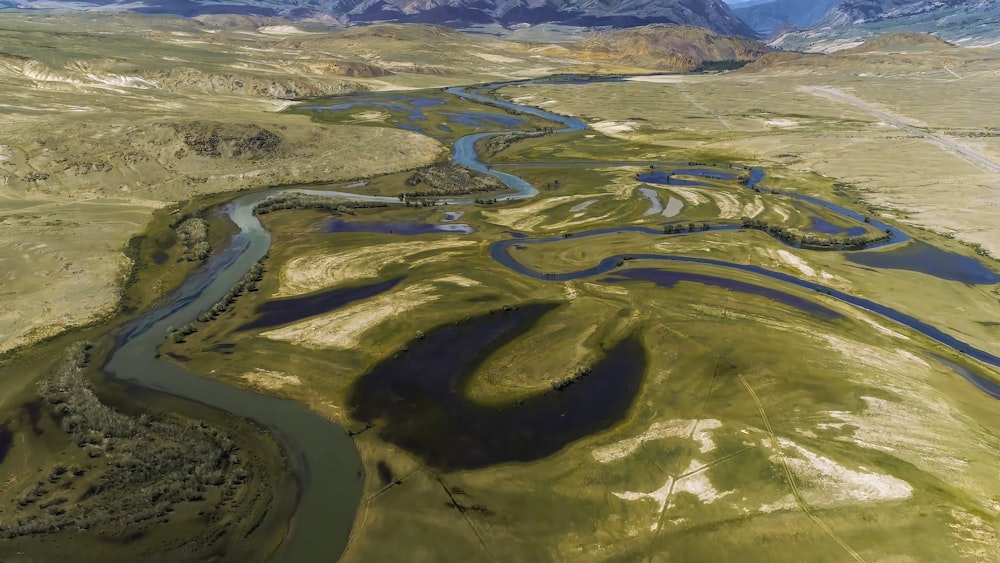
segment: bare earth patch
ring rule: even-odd
[[[287,262],[283,267],[279,275],[279,288],[273,297],[286,297],[300,295],[326,288],[347,281],[376,277],[386,265],[408,262],[410,258],[418,254],[439,252],[443,250],[474,246],[476,242],[459,240],[441,240],[439,241],[412,241],[365,247],[333,253],[313,254],[297,257]]]
[[[429,284],[417,284],[401,290],[384,294],[335,312],[278,329],[262,333],[261,336],[275,340],[288,342],[308,348],[326,348],[349,349],[359,346],[365,333],[380,324],[429,302],[437,301],[443,296],[434,292],[436,287]]]
[[[241,378],[248,382],[251,386],[267,390],[274,390],[279,389],[287,385],[301,385],[300,379],[296,376],[260,368],[255,369],[242,375]]]

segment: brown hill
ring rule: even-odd
[[[839,51],[843,54],[877,52],[899,52],[932,49],[946,49],[955,47],[955,45],[929,33],[903,31],[885,33],[874,37],[855,47]]]
[[[694,70],[709,61],[733,61],[746,62],[756,60],[772,50],[758,41],[741,37],[721,35],[703,28],[669,25],[654,25],[598,34],[574,45],[572,57],[656,70]]]

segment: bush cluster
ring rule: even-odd
[[[199,217],[192,217],[185,220],[175,228],[178,239],[183,249],[182,257],[188,261],[201,261],[206,259],[211,253],[211,247],[208,240],[209,234],[209,227],[207,221]]]
[[[442,165],[419,169],[407,179],[407,185],[413,187],[424,185],[428,189],[412,190],[403,193],[398,196],[401,201],[411,198],[441,197],[484,192],[492,192],[504,190],[506,186],[499,180],[490,176],[474,174],[471,170],[461,166],[453,165]]]
[[[288,193],[268,197],[254,207],[253,215],[263,215],[276,211],[294,209],[314,209],[327,210],[350,215],[355,215],[354,209],[365,208],[376,208],[387,207],[387,203],[379,202],[353,201],[338,200],[333,198],[297,193]]]
[[[230,436],[203,424],[158,420],[146,415],[130,417],[102,404],[92,390],[83,370],[87,363],[87,345],[78,345],[71,348],[56,371],[40,383],[39,393],[63,430],[91,458],[92,467],[57,465],[16,502],[16,514],[0,525],[0,538],[50,534],[62,530],[90,530],[98,527],[122,531],[139,524],[166,520],[176,504],[204,500],[210,488],[221,488],[223,498],[231,498],[236,488],[245,482],[247,473],[236,456],[237,449]],[[88,475],[90,487],[80,497],[72,488],[72,481]]]
[[[891,239],[893,235],[892,231],[887,229],[884,233],[836,237],[823,237],[812,234],[805,234],[799,231],[782,226],[769,224],[761,220],[745,217],[741,218],[741,227],[764,231],[781,240],[806,248],[829,249],[859,249],[875,243]]]

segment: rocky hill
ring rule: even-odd
[[[772,46],[786,49],[828,52],[854,47],[879,34],[896,31],[928,32],[948,41],[965,46],[995,46],[1000,39],[1000,0],[853,0],[843,2],[830,11],[814,28],[805,30],[786,30],[768,42]]]
[[[669,25],[655,25],[598,34],[573,46],[572,57],[586,60],[607,62],[627,66],[668,71],[694,70],[711,61],[727,61],[746,62],[758,59],[770,50],[767,46],[757,41],[741,37],[720,35],[701,28]]]
[[[433,23],[459,28],[477,24],[530,25],[553,23],[584,27],[632,27],[655,23],[667,23],[703,27],[723,34],[754,36],[753,30],[737,17],[722,0],[332,0],[325,2],[310,0],[263,0],[251,3],[186,0],[148,0],[140,4],[127,0],[91,0],[85,3],[57,0],[0,0],[22,9],[115,10],[179,15],[190,17],[223,14],[268,17],[280,16],[292,20],[309,20],[342,25],[384,22]]]
[[[852,25],[862,23],[899,18],[923,14],[940,13],[953,9],[971,11],[979,11],[1000,5],[997,0],[851,0],[841,2],[826,15],[820,23],[821,26],[832,25]]]
[[[753,2],[733,8],[734,13],[762,36],[769,36],[780,29],[785,27],[796,28],[806,28],[814,26],[822,20],[830,10],[840,4],[843,0],[767,0],[759,2]]]
[[[842,53],[891,52],[908,52],[923,49],[945,49],[954,48],[955,45],[928,33],[910,32],[902,31],[886,33],[868,40],[858,46],[843,50]]]

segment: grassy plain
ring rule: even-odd
[[[707,266],[685,265],[685,271],[732,277],[816,301],[841,315],[831,319],[760,296],[685,281],[666,289],[647,282],[612,280],[614,274],[663,264],[630,260],[612,274],[563,283],[537,280],[508,271],[488,257],[488,244],[518,231],[542,237],[613,225],[737,220],[745,215],[804,229],[813,215],[838,219],[785,197],[712,180],[707,187],[643,185],[635,172],[695,161],[764,166],[770,186],[817,196],[905,222],[909,231],[940,247],[973,256],[960,242],[992,242],[991,174],[912,133],[897,131],[857,108],[801,88],[828,84],[874,102],[891,90],[861,91],[891,69],[916,96],[937,63],[882,55],[877,59],[797,60],[725,75],[678,76],[580,87],[520,86],[503,94],[588,120],[594,129],[558,139],[527,140],[496,156],[497,164],[528,179],[542,191],[536,199],[511,205],[360,210],[347,220],[441,223],[446,211],[461,211],[473,234],[402,235],[324,232],[330,214],[314,210],[278,211],[262,218],[274,242],[259,289],[181,342],[165,341],[160,352],[198,373],[302,402],[353,431],[366,465],[365,494],[346,561],[451,560],[716,560],[737,554],[749,561],[995,560],[1000,548],[1000,489],[995,462],[1000,441],[994,401],[926,352],[934,352],[999,380],[1000,375],[874,315],[799,289]],[[102,87],[28,76],[20,66],[22,93],[55,81],[53,103],[109,107],[135,99],[131,110],[106,109],[100,125],[142,114],[170,125],[210,119],[238,120],[215,157],[130,169],[145,182],[99,180],[126,174],[117,164],[86,181],[70,180],[69,157],[49,155],[59,144],[5,150],[6,221],[60,221],[58,210],[86,208],[59,241],[106,229],[104,252],[87,243],[18,263],[25,271],[74,251],[113,263],[103,271],[109,290],[122,265],[120,246],[144,219],[141,213],[199,193],[250,186],[365,176],[427,164],[442,156],[440,142],[380,127],[351,113],[344,125],[316,124],[301,116],[267,113],[274,101],[231,91],[204,86],[233,71],[213,68],[196,96],[179,83],[168,88]],[[507,405],[544,391],[601,359],[603,345],[637,333],[650,363],[638,397],[623,420],[542,460],[444,473],[350,419],[346,400],[359,377],[433,328],[509,306],[542,301],[561,304],[537,325],[482,361],[463,398],[482,404]],[[310,77],[310,92],[328,94],[330,66],[311,67],[304,54],[340,49],[337,88],[411,88],[553,72],[573,65],[557,59],[533,60],[531,48],[500,43],[504,56],[445,30],[432,37],[396,27],[285,37],[187,29],[171,21],[141,37],[181,51],[193,68],[232,60],[232,51],[212,58],[220,46],[251,54],[240,71],[260,78],[285,73]],[[786,247],[761,232],[707,231],[687,236],[615,234],[513,250],[519,262],[543,271],[566,272],[590,266],[611,254],[660,252],[754,264],[800,276],[904,310],[997,354],[998,287],[959,284],[912,272],[858,268],[837,252],[808,252]],[[24,405],[69,341],[100,336],[98,328],[62,336],[3,358],[0,400],[1,424],[16,437],[0,466],[5,511],[58,461],[87,461],[51,424],[38,441]],[[146,308],[195,265],[181,262],[168,211],[159,211],[134,247],[142,268],[124,293],[126,312]],[[400,279],[387,291],[328,310],[309,310],[277,327],[242,329],[269,302]],[[279,478],[271,442],[234,423],[186,404],[179,411],[236,429],[244,448],[272,461],[244,501]],[[14,313],[54,332],[58,325],[28,304],[49,294],[6,285]],[[234,154],[256,125],[281,134],[281,152],[242,158]],[[82,289],[73,309],[57,302],[49,314],[100,313],[115,304],[110,297]],[[233,538],[230,559],[253,559],[276,541],[277,523],[246,543]],[[35,107],[19,107],[4,130],[15,148],[41,120]],[[206,532],[187,511],[162,533],[173,543]],[[173,557],[156,536],[130,546],[102,545],[112,557],[148,549]],[[398,172],[354,189],[387,195],[401,188],[406,175]],[[681,204],[675,215],[647,214],[652,202],[639,188]],[[986,84],[993,59],[986,56],[957,69]],[[89,539],[60,535],[50,547],[76,553],[92,548]],[[147,154],[173,151],[195,139],[176,131]],[[101,388],[103,398],[127,410],[127,389]],[[892,109],[930,124],[929,104]],[[27,21],[30,36],[48,37],[46,25]],[[17,324],[14,344],[39,336]],[[87,137],[119,146],[128,135]],[[143,195],[112,197],[118,183]],[[228,226],[216,220],[211,231],[220,243]],[[62,139],[83,130],[74,123],[58,130]],[[191,186],[169,187],[179,169]],[[75,62],[49,61],[48,67],[73,70]],[[969,103],[983,112],[991,100],[976,98]],[[333,170],[333,162],[369,164]],[[417,48],[431,44],[435,63]],[[879,76],[858,76],[864,64]],[[8,254],[22,256],[27,240]],[[187,208],[214,202],[210,195]]]
[[[437,559],[599,560],[640,558],[702,560],[737,551],[754,561],[797,560],[806,552],[814,560],[875,559],[897,556],[987,561],[999,543],[995,523],[1000,505],[992,453],[999,444],[989,416],[993,401],[924,353],[940,347],[885,320],[808,291],[780,286],[783,291],[819,302],[843,316],[828,320],[766,298],[687,282],[666,290],[645,282],[608,282],[605,276],[563,283],[542,282],[511,274],[487,258],[486,245],[512,227],[539,234],[551,232],[548,222],[571,219],[568,205],[589,199],[608,200],[604,210],[595,202],[579,213],[598,218],[575,228],[609,225],[608,211],[622,221],[658,225],[664,219],[641,216],[647,205],[629,171],[587,184],[587,172],[563,168],[558,175],[575,181],[514,208],[467,210],[460,220],[476,226],[476,234],[405,237],[381,234],[329,234],[321,227],[328,216],[318,212],[280,212],[265,218],[275,242],[261,291],[242,299],[230,315],[203,327],[184,343],[163,346],[194,370],[306,402],[354,431],[363,430],[343,408],[353,381],[382,359],[396,355],[417,332],[508,305],[543,300],[564,303],[538,326],[487,358],[465,393],[470,401],[504,405],[541,392],[601,357],[601,344],[638,331],[651,357],[641,395],[623,422],[541,461],[444,474],[378,437],[378,426],[356,436],[368,469],[366,495],[346,560]],[[780,245],[764,233],[710,231],[686,236],[611,234],[581,242],[573,238],[513,251],[518,261],[542,271],[563,272],[589,267],[610,254],[654,252],[698,256],[761,265],[929,315],[963,336],[978,330],[976,344],[996,349],[975,319],[941,316],[942,307],[980,307],[986,319],[997,302],[990,287],[974,288],[908,272],[867,270],[847,265],[840,253],[802,251]],[[258,331],[237,331],[271,295],[298,295],[399,277],[404,280],[383,294],[329,312],[315,311],[290,325]],[[730,183],[700,189],[703,209],[687,206],[678,219],[717,215],[719,192],[734,198],[765,197]],[[354,220],[441,221],[445,208],[363,211]],[[708,266],[671,266],[763,285],[773,282]],[[813,211],[775,195],[772,205],[793,222]],[[820,178],[804,181],[812,193],[822,193]],[[661,267],[635,260],[622,268]],[[922,289],[923,300],[906,299]]]
[[[178,18],[83,14],[52,17],[5,13],[0,28],[0,77],[4,101],[0,106],[0,297],[0,352],[12,349],[109,314],[117,304],[116,288],[129,264],[120,252],[155,210],[200,195],[282,184],[332,182],[415,168],[445,158],[445,148],[439,141],[407,131],[345,125],[314,124],[300,114],[276,113],[296,99],[371,90],[429,88],[541,74],[575,65],[575,61],[530,53],[524,45],[476,38],[429,26],[378,26],[362,30],[324,30],[305,32],[210,18],[203,22]]]

